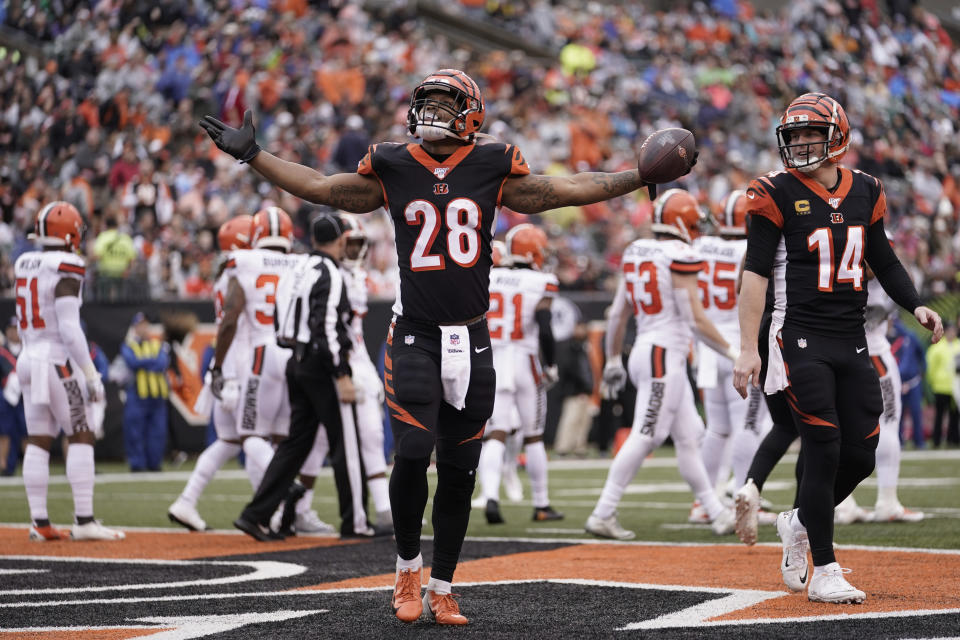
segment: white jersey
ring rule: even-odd
[[[85,274],[85,263],[83,258],[71,252],[61,251],[32,251],[22,254],[16,261],[14,269],[16,281],[16,310],[20,335],[23,345],[22,355],[30,355],[61,363],[67,360],[68,354],[61,337],[55,306],[55,288],[62,278],[71,278],[83,281]]]
[[[895,309],[895,304],[884,291],[876,277],[867,281],[868,295],[865,313],[865,332],[869,355],[881,355],[891,350],[890,344],[886,336],[887,328],[887,321]]]
[[[727,239],[716,236],[701,236],[694,240],[693,245],[703,259],[704,267],[698,276],[702,304],[706,315],[730,344],[739,344],[739,324],[736,287],[739,270],[747,247],[747,239]]]
[[[223,308],[229,285],[230,275],[226,267],[215,282],[213,287],[215,318],[215,323],[218,329],[223,317]],[[237,362],[238,354],[245,353],[247,350],[234,348],[232,344],[225,357],[221,368],[226,378],[236,377],[238,369],[243,365]],[[234,345],[245,345],[249,343],[249,326],[245,315],[241,315],[238,319],[236,332],[233,341]],[[227,257],[227,262],[232,259],[232,255]]]
[[[630,244],[624,252],[621,266],[623,275],[617,295],[625,296],[626,302],[632,310],[636,321],[637,344],[654,344],[671,349],[688,351],[693,337],[692,328],[680,312],[673,290],[672,273],[697,273],[702,267],[702,262],[697,250],[680,240],[639,239]]]
[[[232,253],[224,273],[231,277],[235,277],[245,296],[245,307],[241,316],[247,325],[249,344],[256,346],[275,342],[274,318],[276,302],[276,294],[281,278],[294,271],[299,260],[299,256],[266,249],[251,249]]]
[[[539,350],[539,327],[535,319],[536,306],[544,299],[552,297],[558,291],[558,278],[553,274],[545,273],[527,268],[511,268],[495,267],[490,271],[490,308],[486,315],[490,331],[491,343],[494,349],[510,344],[528,353],[537,354]]]
[[[352,351],[367,354],[363,334],[363,319],[368,311],[367,271],[362,267],[348,268],[341,265],[341,271],[348,298],[353,314],[349,327],[353,344]]]

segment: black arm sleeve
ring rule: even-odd
[[[866,260],[884,290],[896,304],[908,311],[913,313],[917,307],[923,305],[919,295],[906,270],[891,247],[884,230],[883,220],[881,219],[869,226],[867,234],[867,249]]]
[[[535,318],[539,328],[539,342],[542,355],[542,361],[547,366],[551,366],[555,364],[555,340],[552,332],[551,319],[552,315],[549,308],[535,310]]]
[[[769,278],[773,268],[777,248],[781,235],[781,229],[766,217],[753,214],[750,219],[748,242],[744,270],[753,272],[765,278]]]

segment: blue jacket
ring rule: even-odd
[[[919,376],[923,377],[926,367],[925,349],[919,338],[903,324],[898,318],[894,324],[894,337],[891,341],[892,350],[898,364],[902,380],[907,381]]]

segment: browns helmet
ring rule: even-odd
[[[344,250],[343,264],[350,268],[355,268],[362,265],[368,249],[368,238],[359,219],[354,215],[349,213],[341,212],[339,216],[345,227],[346,244]]]
[[[217,236],[219,248],[221,252],[226,252],[250,248],[250,234],[253,217],[249,215],[243,214],[230,219],[221,225]]]
[[[793,100],[783,114],[776,132],[781,159],[785,167],[809,172],[818,168],[825,162],[838,163],[846,152],[850,142],[850,126],[843,108],[837,101],[823,93],[807,93]],[[826,140],[822,143],[792,143],[791,131],[805,128],[823,128]],[[801,151],[807,153],[805,158],[798,157]],[[821,149],[815,149],[821,144]]]
[[[692,194],[682,189],[674,188],[666,191],[656,200],[654,209],[652,229],[654,233],[668,234],[689,242],[700,235],[700,225],[707,221],[707,217]]]
[[[407,116],[408,127],[410,134],[426,140],[437,140],[448,137],[472,143],[475,135],[482,126],[485,116],[485,108],[479,87],[475,81],[462,71],[455,69],[441,69],[427,76],[413,91]],[[435,92],[444,92],[453,98],[453,104],[448,104],[427,96]]]
[[[511,264],[521,263],[537,269],[542,268],[545,261],[548,242],[545,232],[540,228],[528,223],[522,223],[510,229],[506,235],[507,254]]]
[[[497,240],[493,240],[491,244],[492,252],[492,258],[493,266],[498,267],[508,266],[508,253],[506,245],[503,241]]]
[[[731,235],[746,236],[747,232],[747,199],[745,190],[734,190],[726,198],[719,227],[719,233],[723,235]]]
[[[252,218],[250,228],[250,247],[255,248],[279,248],[286,252],[291,249],[293,234],[293,224],[289,215],[282,208],[271,206],[258,211]]]
[[[54,201],[44,206],[37,215],[35,223],[34,232],[28,235],[29,239],[34,240],[43,246],[52,247],[63,247],[75,251],[79,249],[85,228],[82,216],[73,204],[63,201]]]

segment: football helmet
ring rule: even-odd
[[[250,240],[249,236],[253,217],[249,215],[244,214],[232,218],[222,224],[218,232],[218,245],[221,252],[226,252],[250,248]]]
[[[506,245],[503,241],[497,240],[493,240],[491,244],[492,252],[492,262],[494,267],[501,267],[508,266],[508,259],[507,261],[508,254]]]
[[[281,208],[274,206],[270,206],[259,211],[252,217],[249,236],[251,248],[278,248],[288,252],[292,246],[293,232],[293,224],[289,215]]]
[[[707,217],[692,194],[682,189],[674,188],[662,193],[655,203],[652,227],[652,232],[672,235],[689,243],[701,234],[699,226],[707,221]]]
[[[745,236],[747,233],[747,199],[745,190],[734,190],[727,196],[722,213],[722,218],[719,227],[719,233],[723,235],[732,235]]]
[[[782,115],[776,132],[781,159],[785,167],[810,172],[820,167],[825,162],[838,163],[848,149],[850,141],[850,126],[843,108],[837,101],[823,93],[807,93],[793,100]],[[793,143],[791,131],[804,128],[823,128],[826,141],[814,143],[801,142]],[[806,157],[800,157],[802,151]]]
[[[546,253],[548,242],[545,232],[540,228],[528,223],[522,223],[510,229],[506,235],[507,254],[511,264],[521,263],[537,269],[541,269],[546,259]]]
[[[52,247],[64,247],[74,251],[78,250],[85,230],[85,226],[82,216],[73,204],[63,201],[55,201],[45,205],[37,215],[35,223],[34,232],[28,235],[28,238],[43,246]]]
[[[485,108],[479,87],[475,81],[462,71],[455,69],[441,69],[427,76],[413,91],[407,116],[408,127],[410,134],[432,142],[447,137],[472,143],[475,135],[482,126],[485,116]],[[443,92],[452,98],[452,104],[428,97],[428,93]]]
[[[340,218],[345,227],[344,235],[346,236],[346,242],[344,250],[343,264],[350,268],[357,268],[363,264],[368,248],[368,238],[359,219],[354,215],[347,213],[340,213]]]

